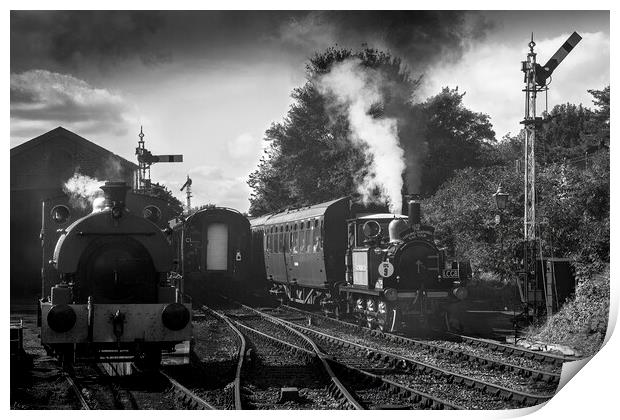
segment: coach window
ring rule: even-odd
[[[312,223],[312,242],[313,246],[312,247],[314,253],[318,252],[318,247],[319,231],[317,225],[318,227],[318,219],[315,219]]]
[[[305,247],[304,251],[309,253],[312,252],[312,231],[310,227],[310,222],[308,221],[306,222],[305,243]]]

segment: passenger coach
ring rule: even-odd
[[[177,219],[170,224],[173,230],[173,243],[179,264],[178,271],[183,275],[185,288],[184,292],[199,302],[204,302],[209,292],[216,290],[228,291],[237,290],[241,287],[246,287],[250,278],[250,225],[248,219],[239,211],[229,208],[212,206],[200,210],[192,214],[183,220]]]

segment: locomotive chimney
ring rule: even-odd
[[[409,225],[412,226],[421,223],[421,211],[419,198],[417,194],[412,194],[408,196],[408,215]]]
[[[104,185],[100,187],[104,192],[105,202],[105,207],[110,208],[118,208],[123,209],[125,206],[126,193],[131,188],[124,182],[117,182],[107,181]]]

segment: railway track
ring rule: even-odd
[[[79,402],[82,410],[91,410],[91,407],[84,397],[82,393],[71,376],[68,372],[63,372],[63,375]]]
[[[324,321],[322,327],[334,334],[340,334],[344,333],[348,336],[363,336],[365,340],[384,346],[392,351],[402,352],[420,353],[429,359],[438,358],[452,358],[468,364],[472,363],[484,369],[516,374],[528,380],[540,382],[557,386],[560,379],[561,366],[566,361],[573,360],[563,357],[535,352],[491,341],[455,334],[449,334],[456,341],[419,340],[388,333],[381,332],[292,307],[283,305],[285,309],[305,316]],[[353,327],[355,334],[350,334]],[[386,345],[386,341],[394,345]]]
[[[481,370],[478,375],[467,375],[460,373],[466,365],[461,361],[452,364],[451,369],[439,367],[419,360],[414,355],[401,351],[396,353],[384,350],[385,346],[398,350],[407,339],[397,336],[400,342],[392,344],[381,337],[386,335],[375,331],[361,338],[357,332],[351,330],[351,325],[346,323],[347,330],[338,329],[337,336],[328,334],[315,326],[309,327],[302,325],[307,319],[298,316],[292,320],[280,320],[290,326],[310,336],[330,354],[346,363],[356,360],[359,367],[369,371],[381,372],[386,377],[403,384],[420,389],[434,388],[445,399],[461,403],[468,408],[483,408],[492,409],[530,406],[545,402],[553,396],[554,385],[534,380],[533,387],[535,392],[531,392],[528,384],[517,384],[520,389],[515,389],[514,374],[504,379],[504,383],[512,384],[508,386],[480,379],[479,376],[488,377],[489,373]],[[353,340],[344,339],[344,335]],[[274,314],[264,314],[269,317]]]
[[[514,356],[518,357],[522,360],[527,360],[552,366],[559,368],[566,362],[580,360],[576,357],[558,355],[525,349],[517,346],[501,343],[495,341],[478,338],[457,334],[451,333],[451,335],[461,342],[476,348],[481,348],[505,356]]]
[[[248,353],[240,361],[238,379],[241,397],[241,409],[259,409],[306,408],[316,409],[361,408],[340,382],[322,356],[314,351],[311,344],[291,329],[272,322],[260,324],[260,319],[246,308],[225,311],[220,315],[236,326],[248,340]]]
[[[165,372],[173,379],[180,383],[213,408],[222,410],[239,409],[240,405],[239,386],[236,378],[241,355],[245,354],[245,340],[238,332],[234,326],[228,324],[226,320],[214,311],[203,309],[195,309],[193,317],[193,342],[191,348],[189,365],[173,365],[165,366]]]
[[[415,389],[406,385],[374,373],[369,372],[345,361],[339,361],[327,356],[317,344],[306,335],[282,323],[278,320],[252,308],[244,307],[245,315],[236,317],[241,326],[251,334],[279,342],[281,346],[293,346],[297,352],[302,352],[312,356],[313,353],[320,358],[332,380],[337,377],[339,382],[357,403],[354,407],[360,409],[383,409],[387,408],[410,409],[463,409],[464,407],[420,390]],[[302,338],[305,343],[300,343],[298,339],[290,339],[295,335]],[[333,383],[327,387],[330,392],[335,391]],[[339,389],[340,394],[345,393]]]
[[[132,410],[143,409],[216,409],[163,371],[141,372],[132,366],[133,373],[126,376],[113,376],[118,373],[116,365],[110,364],[92,364],[75,365],[71,372],[63,372],[64,376],[74,391],[83,409],[91,410],[96,409]]]

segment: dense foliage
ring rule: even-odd
[[[486,166],[495,161],[493,146],[495,142],[495,133],[492,128],[488,115],[472,111],[464,107],[462,100],[466,93],[459,93],[457,89],[443,88],[441,93],[428,99],[417,107],[422,118],[419,124],[423,138],[427,139],[428,153],[425,159],[422,172],[422,187],[420,193],[427,195],[433,194],[441,184],[452,176],[455,170],[471,167],[479,167]]]
[[[426,200],[424,206],[427,222],[437,227],[437,238],[458,257],[471,260],[473,266],[480,271],[497,273],[502,277],[521,271],[521,252],[523,233],[523,184],[522,173],[511,166],[502,165],[475,169],[470,168],[459,171],[439,189],[434,196]],[[570,257],[593,272],[600,270],[609,260],[609,154],[606,149],[587,160],[587,167],[567,164],[555,164],[538,167],[537,177],[538,219],[542,221],[539,232],[542,247],[541,251],[544,256]],[[497,209],[493,196],[500,183],[510,195],[507,208],[500,213]],[[501,216],[500,222],[496,223],[496,214]]]

